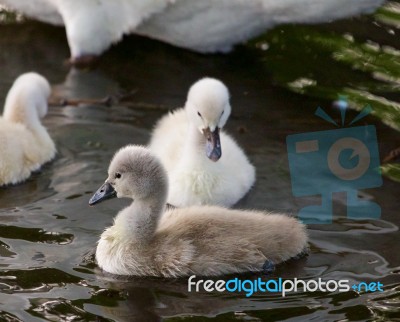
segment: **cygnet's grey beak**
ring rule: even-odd
[[[92,206],[105,200],[113,198],[117,196],[116,192],[112,186],[112,185],[106,182],[99,188],[91,198],[89,201],[89,205]]]
[[[217,126],[216,129],[212,132],[209,127],[205,129],[204,128],[203,133],[206,139],[206,154],[208,158],[215,162],[219,160],[222,154],[220,140],[219,132],[219,128]]]

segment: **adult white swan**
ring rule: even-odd
[[[253,185],[255,180],[255,170],[242,150],[232,138],[221,130],[230,116],[231,111],[228,88],[220,81],[213,78],[203,78],[192,85],[189,90],[185,107],[168,114],[159,121],[154,129],[149,147],[160,159],[166,168],[169,176],[169,188],[168,203],[178,207],[194,205],[210,205],[231,206],[243,197]]]
[[[169,210],[165,211],[168,186],[167,173],[159,160],[144,147],[134,146],[127,146],[117,152],[110,164],[106,181],[91,198],[88,204],[93,205],[103,200],[113,197],[124,197],[133,199],[132,204],[118,213],[113,225],[103,232],[97,245],[96,258],[99,266],[107,272],[119,275],[177,277],[191,275],[210,276],[268,269],[273,265],[289,259],[301,253],[307,247],[307,234],[304,225],[294,218],[281,214],[270,214],[262,212],[239,210],[231,210],[214,206],[198,206]]]
[[[134,33],[154,38],[181,47],[204,53],[229,51],[233,45],[243,42],[260,34],[267,29],[281,23],[310,23],[325,22],[362,13],[369,13],[382,4],[384,0],[83,0],[0,0],[1,3],[28,16],[48,23],[65,26],[71,53],[72,62],[84,62],[93,57],[99,55],[113,43],[118,42],[124,34]]]
[[[47,114],[48,107],[47,100],[50,94],[50,86],[47,80],[43,76],[32,72],[20,75],[15,81],[7,96],[2,118],[0,116],[0,186],[10,184],[15,184],[25,180],[30,176],[32,171],[38,170],[42,164],[51,160],[55,156],[56,150],[53,142],[40,120]]]

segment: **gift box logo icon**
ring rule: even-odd
[[[321,203],[317,205],[306,206],[300,210],[298,216],[306,223],[331,223],[333,215],[332,208],[332,193],[337,192],[347,192],[347,217],[353,219],[376,219],[381,217],[381,207],[373,201],[358,199],[358,190],[378,187],[382,185],[382,179],[380,171],[380,160],[375,126],[371,125],[364,126],[355,126],[330,130],[289,135],[286,139],[293,195],[297,197],[317,195],[321,195]],[[333,124],[340,126],[319,107],[315,114]],[[351,125],[370,113],[371,109],[368,105],[356,118],[348,124]],[[345,108],[342,108],[342,126],[344,126],[345,116]]]

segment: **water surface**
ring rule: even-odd
[[[351,120],[365,104],[371,104],[374,113],[363,121],[377,127],[381,157],[400,146],[400,2],[391,1],[374,15],[317,26],[284,26],[273,30],[228,55],[203,56],[139,37],[130,36],[105,54],[96,70],[73,70],[63,64],[69,53],[63,29],[49,26],[3,14],[0,26],[0,101],[4,101],[8,88],[20,73],[33,70],[45,75],[53,85],[54,102],[64,98],[96,98],[136,91],[133,97],[109,107],[101,104],[83,104],[79,106],[52,105],[45,123],[58,148],[58,157],[25,183],[0,190],[0,319],[6,321],[156,321],[160,320],[227,321],[338,321],[394,320],[400,317],[400,295],[399,214],[398,172],[395,161],[382,187],[362,191],[362,195],[375,201],[382,207],[382,219],[353,221],[346,218],[345,195],[334,194],[334,219],[331,225],[309,225],[311,253],[308,257],[279,266],[271,277],[314,279],[348,279],[352,281],[380,281],[385,285],[383,293],[360,293],[352,291],[344,293],[293,293],[284,298],[276,294],[258,294],[248,298],[243,294],[187,293],[186,280],[169,280],[149,278],[118,279],[102,274],[93,261],[93,250],[104,227],[110,225],[116,212],[128,203],[124,200],[114,200],[93,208],[88,207],[88,199],[105,179],[108,163],[116,149],[128,143],[147,144],[155,121],[169,110],[183,105],[188,87],[201,76],[212,76],[222,79],[231,90],[233,112],[226,128],[244,149],[257,169],[257,182],[251,193],[239,203],[239,207],[285,212],[295,215],[302,206],[319,202],[318,196],[295,199],[292,195],[285,140],[289,134],[332,129],[332,125],[314,116],[315,108],[320,106],[338,120],[339,112],[330,106],[339,94],[347,95],[352,110],[347,113]]]

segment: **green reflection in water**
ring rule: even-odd
[[[343,93],[348,88],[360,91],[368,91],[376,93],[385,93],[389,91],[400,93],[400,51],[390,47],[381,47],[369,42],[359,43],[349,35],[342,35],[329,31],[324,32],[308,27],[288,26],[267,34],[263,39],[272,45],[263,58],[267,68],[273,75],[273,80],[279,84],[295,92],[325,99],[336,99],[339,93]],[[304,50],[299,51],[298,47],[304,47]],[[256,46],[260,46],[259,42]]]
[[[375,16],[377,20],[389,25],[396,26],[394,27],[400,28],[400,3],[392,2],[388,2],[386,5],[381,8],[377,10]]]
[[[400,1],[388,1],[371,19],[383,27],[377,28],[366,25],[366,30],[356,30],[353,35],[342,29],[339,22],[332,25],[329,29],[324,26],[286,26],[274,29],[253,42],[252,45],[261,51],[261,59],[266,69],[272,76],[273,81],[278,85],[305,96],[332,101],[337,99],[339,95],[345,95],[351,108],[361,111],[368,103],[372,108],[372,114],[385,124],[400,132],[400,44],[399,39],[400,29]],[[400,167],[392,164],[383,166],[383,174],[393,180],[399,181],[400,175]],[[385,39],[379,44],[368,39],[381,39]]]
[[[394,163],[392,164],[386,164],[381,167],[382,173],[394,181],[399,182],[400,182],[400,164],[398,163]]]
[[[23,21],[24,19],[22,15],[8,10],[0,5],[0,24],[6,24],[19,23]]]

